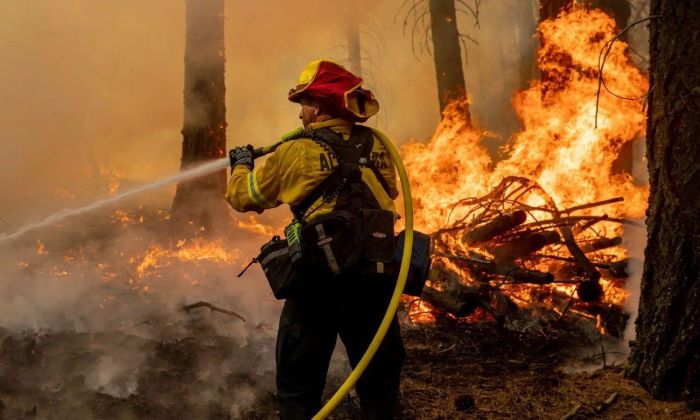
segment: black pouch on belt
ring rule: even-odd
[[[387,210],[377,209],[362,209],[362,226],[364,233],[364,257],[371,263],[388,263],[393,259],[395,246],[394,227],[394,217],[393,212]]]
[[[289,252],[286,240],[282,240],[279,236],[274,236],[272,240],[262,246],[260,254],[257,258],[264,272],[275,298],[280,299],[285,299],[300,289],[302,285],[302,276],[298,264],[293,264]]]
[[[333,274],[338,274],[350,268],[357,266],[362,256],[362,235],[357,218],[352,213],[342,210],[337,210],[327,214],[316,217],[302,228],[301,234],[305,255],[305,262],[309,268],[316,267],[330,270]]]

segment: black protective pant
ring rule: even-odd
[[[394,286],[384,278],[373,276],[351,276],[345,279],[329,277],[315,283],[315,288],[287,299],[282,312],[277,340],[277,383],[280,419],[310,419],[321,407],[321,399],[325,384],[328,367],[338,334],[345,345],[349,361],[354,368],[367,349],[385,313]],[[395,317],[385,338],[372,361],[356,385],[364,419],[391,419],[400,417],[399,392],[400,373],[405,356],[398,323]]]

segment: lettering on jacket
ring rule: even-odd
[[[372,151],[370,155],[370,159],[375,166],[379,169],[386,169],[390,167],[388,158],[388,154],[386,151],[376,152]]]
[[[325,153],[321,153],[319,154],[320,166],[320,170],[323,171],[330,171],[334,169],[334,167],[332,159]]]

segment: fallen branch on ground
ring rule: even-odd
[[[231,315],[238,318],[244,322],[246,321],[244,317],[236,312],[231,310],[224,309],[205,301],[200,301],[195,303],[187,305],[183,305],[182,309],[186,312],[198,308],[204,307],[208,308],[211,312],[218,312],[226,314]]]

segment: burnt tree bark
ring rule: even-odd
[[[461,55],[460,36],[457,25],[456,15],[455,0],[429,0],[429,8],[431,20],[431,28],[434,58],[436,73],[439,104],[441,115],[449,104],[456,100],[457,111],[465,117],[467,123],[471,124],[467,100],[466,88]]]
[[[186,32],[184,94],[184,115],[181,170],[205,161],[225,157],[226,151],[225,89],[224,0],[186,0]],[[222,170],[218,172],[178,184],[172,207],[175,219],[195,222],[196,226],[210,227],[213,222],[225,209],[223,198],[226,186],[226,171]]]
[[[700,408],[700,273],[700,88],[700,74],[697,70],[700,54],[700,2],[693,0],[651,0],[651,15],[662,15],[650,22],[650,83],[654,88],[649,100],[647,127],[647,155],[651,191],[647,216],[648,235],[637,325],[637,336],[626,373],[660,399],[685,399],[696,408]]]

